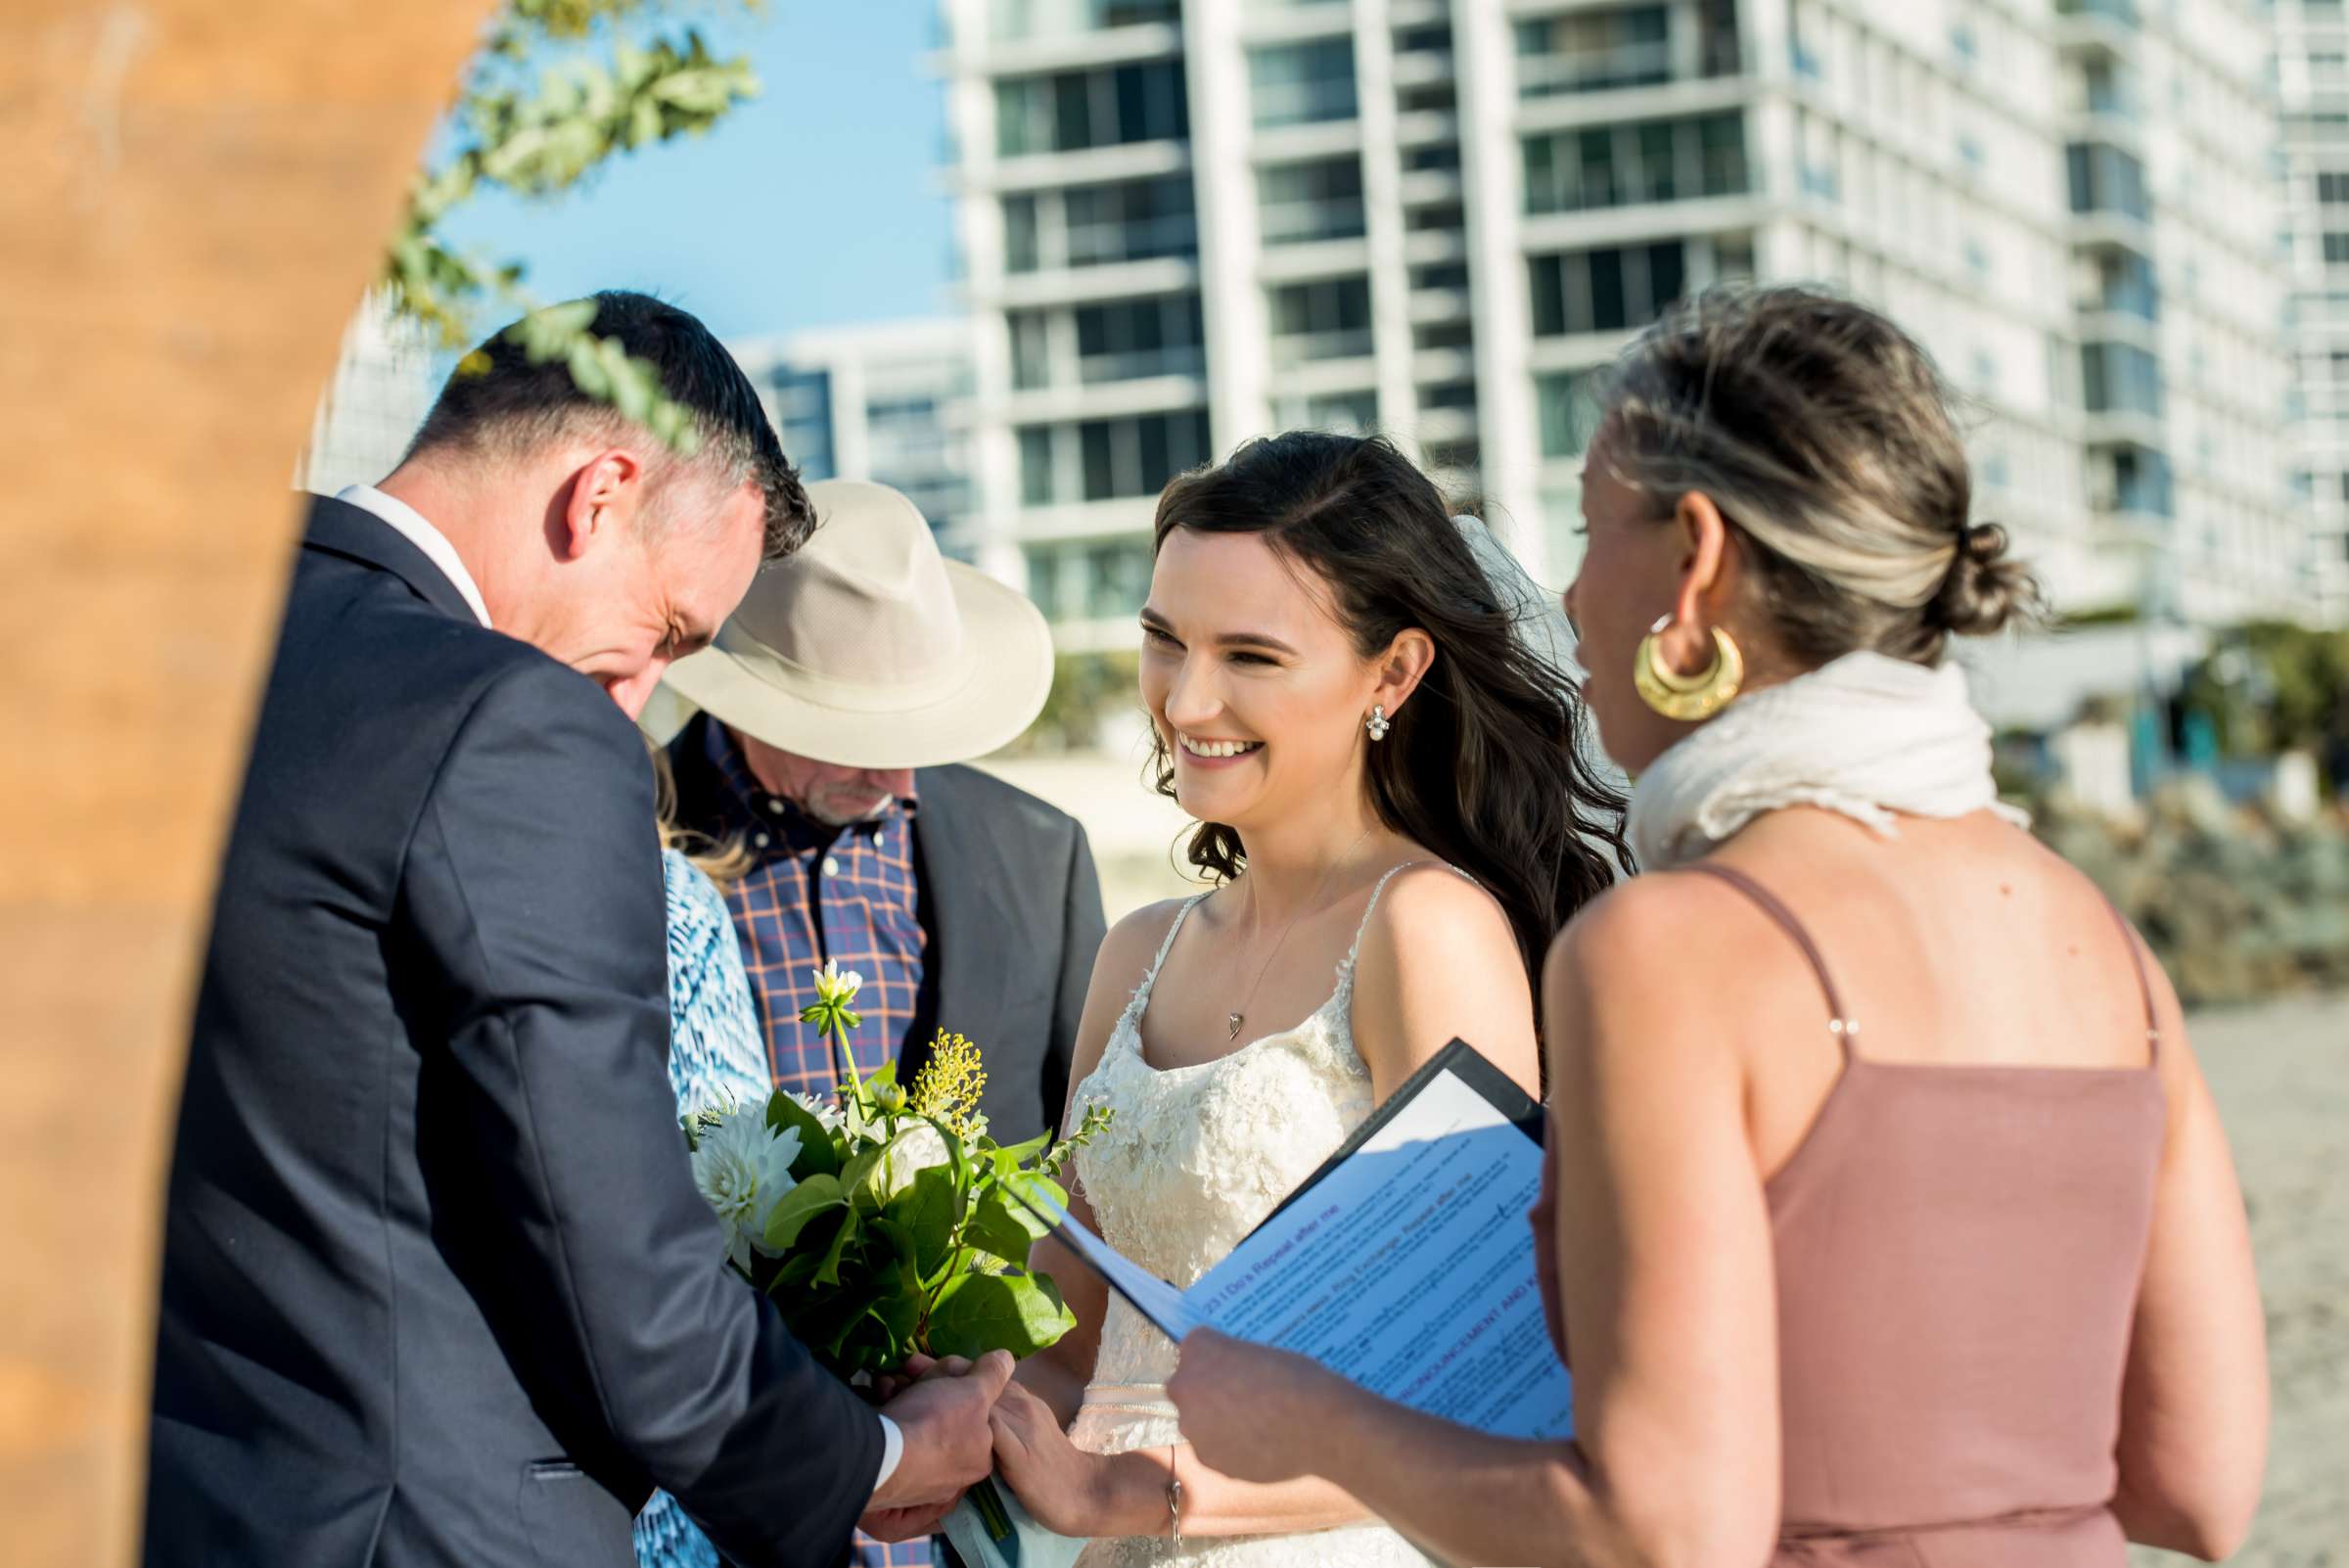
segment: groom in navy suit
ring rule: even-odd
[[[645,296],[601,294],[593,330],[653,366],[700,438],[688,457],[575,389],[562,360],[538,366],[502,333],[451,381],[394,474],[312,506],[229,841],[195,1020],[169,1184],[154,1394],[145,1562],[247,1568],[452,1568],[531,1563],[632,1568],[630,1514],[655,1486],[668,1489],[738,1563],[815,1568],[838,1561],[854,1523],[895,1540],[920,1535],[990,1463],[988,1413],[1010,1369],[1007,1357],[936,1371],[877,1412],[812,1361],[766,1301],[721,1270],[720,1231],[694,1188],[668,1084],[664,902],[648,755],[630,720],[667,665],[710,640],[760,569],[806,539],[812,514],[746,378],[697,320]]]

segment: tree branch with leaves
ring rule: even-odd
[[[748,58],[717,59],[692,25],[631,42],[622,32],[670,8],[656,0],[504,0],[459,87],[448,121],[447,150],[413,178],[380,278],[396,312],[422,323],[446,347],[474,343],[482,308],[491,303],[526,316],[514,329],[534,362],[565,359],[579,390],[648,426],[672,445],[691,446],[691,416],[665,396],[653,367],[592,332],[592,300],[547,307],[528,295],[522,263],[475,258],[450,246],[441,231],[448,216],[485,189],[500,188],[530,199],[552,199],[578,186],[615,157],[709,129],[760,89]]]

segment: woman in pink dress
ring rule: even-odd
[[[1952,637],[1999,630],[2034,592],[1999,528],[1974,520],[1965,453],[1925,352],[1881,315],[1813,291],[1725,290],[1674,308],[1613,369],[1583,480],[1588,551],[1567,598],[1603,744],[1635,778],[1631,834],[1645,873],[1589,905],[1553,943],[1542,988],[1551,1098],[1550,1177],[1537,1222],[1553,1295],[1553,1331],[1575,1376],[1577,1436],[1548,1446],[1497,1440],[1381,1402],[1305,1360],[1200,1332],[1169,1390],[1202,1462],[1251,1481],[1320,1474],[1443,1558],[1465,1562],[2123,1568],[2129,1540],[2216,1559],[2243,1541],[2264,1468],[2268,1399],[2261,1310],[2232,1158],[2170,988],[2142,943],[2087,880],[2033,840],[1991,787],[1989,734],[1944,655]]]

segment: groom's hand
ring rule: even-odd
[[[895,1473],[874,1495],[862,1524],[867,1533],[884,1540],[906,1540],[929,1534],[965,1489],[986,1477],[991,1467],[992,1438],[988,1416],[1010,1378],[1014,1363],[1008,1353],[995,1350],[972,1364],[953,1358],[917,1368],[920,1379],[895,1396],[882,1409],[902,1433],[903,1452]]]

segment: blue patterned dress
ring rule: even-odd
[[[671,1044],[668,1067],[680,1115],[708,1105],[764,1100],[770,1091],[765,1053],[733,925],[720,892],[679,853],[665,852]],[[656,1492],[635,1522],[635,1548],[640,1568],[721,1568],[717,1551],[666,1492]]]

